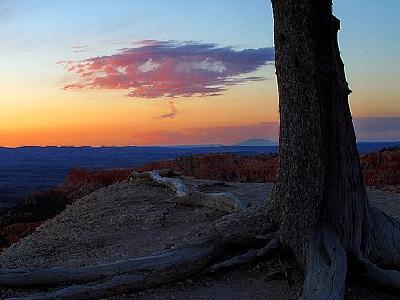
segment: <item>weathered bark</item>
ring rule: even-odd
[[[332,15],[332,0],[273,0],[276,59],[276,71],[279,91],[281,124],[280,133],[280,156],[277,185],[274,197],[279,205],[281,220],[280,233],[281,243],[293,253],[300,267],[306,272],[303,299],[342,299],[344,291],[344,282],[348,266],[364,266],[366,277],[373,278],[371,270],[377,271],[380,266],[399,268],[399,227],[398,223],[369,205],[362,175],[348,100],[350,92],[345,76],[344,66],[340,56],[337,38],[340,22]],[[381,269],[381,273],[375,279],[397,288],[399,277],[397,271]],[[389,249],[379,256],[382,243]]]
[[[330,0],[273,0],[276,56],[276,72],[278,81],[280,104],[281,130],[280,135],[280,161],[278,174],[277,197],[282,203],[282,218],[281,237],[286,246],[294,250],[299,263],[305,267],[310,240],[316,229],[323,226],[331,228],[343,241],[345,248],[357,252],[360,248],[361,227],[367,199],[362,177],[352,120],[348,103],[349,88],[345,79],[344,70],[337,44],[337,32],[339,28],[339,22],[332,14]]]

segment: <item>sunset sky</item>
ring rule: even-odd
[[[74,0],[0,0],[0,146],[40,145],[165,145],[221,143],[229,144],[252,138],[277,139],[278,105],[273,60],[273,28],[270,2],[266,0],[121,0],[117,1],[93,0],[84,1]],[[335,0],[334,13],[341,19],[340,44],[349,82],[353,92],[350,99],[359,141],[400,140],[400,0]]]

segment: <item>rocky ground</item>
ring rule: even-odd
[[[208,232],[212,223],[226,213],[209,208],[188,206],[183,199],[177,197],[170,189],[153,184],[147,181],[136,183],[118,183],[101,189],[77,201],[58,216],[42,224],[34,233],[10,247],[0,255],[0,268],[12,268],[28,266],[80,266],[113,261],[150,254],[200,240]],[[201,276],[184,281],[139,293],[108,298],[109,300],[136,299],[278,299],[296,299],[300,292],[303,278],[295,269],[294,262],[283,253],[279,253],[267,261],[214,274]],[[242,200],[246,206],[262,206],[272,189],[272,184],[264,183],[226,183],[186,178],[185,183],[190,186],[195,184],[204,192],[229,192]],[[346,299],[399,299],[400,295],[389,291],[372,289],[350,278],[346,294]],[[373,204],[390,214],[400,219],[400,194],[369,189],[368,193]],[[27,295],[44,291],[38,290],[29,290],[1,289],[0,298],[6,298],[18,295]]]
[[[79,266],[91,264],[109,262],[139,256],[147,255],[191,242],[200,238],[202,234],[208,231],[212,222],[223,216],[224,213],[207,208],[199,207],[187,207],[169,189],[144,183],[136,185],[125,183],[118,183],[109,187],[101,189],[79,200],[56,217],[44,223],[37,228],[36,232],[5,250],[0,256],[0,266],[4,268],[11,268],[23,266]]]

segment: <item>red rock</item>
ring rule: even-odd
[[[371,186],[390,190],[400,192],[400,148],[393,148],[367,154],[361,156],[361,163],[363,171],[365,184],[368,186]]]
[[[3,249],[22,238],[30,234],[44,221],[53,217],[63,210],[66,206],[98,189],[126,179],[134,169],[121,169],[103,170],[87,171],[80,169],[73,169],[68,174],[65,181],[57,187],[48,190],[33,193],[24,200],[23,204],[18,207],[11,213],[0,218],[0,249]]]
[[[42,222],[36,222],[34,223],[17,223],[4,227],[0,232],[0,236],[3,237],[2,243],[0,245],[0,250],[7,247],[7,246],[17,242],[22,238],[32,233],[37,227],[41,225]]]
[[[275,182],[278,165],[278,156],[269,154],[254,156],[247,156],[225,153],[210,154],[181,157],[176,159],[147,163],[139,167],[128,169],[117,169],[88,171],[80,169],[74,169],[69,172],[64,182],[58,186],[49,190],[35,193],[26,198],[22,210],[11,215],[0,218],[0,248],[6,247],[34,231],[37,226],[43,221],[54,216],[64,209],[66,204],[70,204],[82,197],[98,189],[127,179],[132,171],[149,171],[159,169],[173,169],[189,176],[206,179],[243,182]],[[366,185],[397,192],[400,192],[400,148],[383,150],[378,152],[362,155],[361,162]]]

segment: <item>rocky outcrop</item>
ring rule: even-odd
[[[52,202],[67,205],[84,196],[100,188],[119,182],[125,181],[133,169],[121,169],[99,170],[88,171],[81,169],[72,169],[67,175],[65,181],[57,187],[44,191],[34,193],[25,199],[24,204],[26,206],[39,206]]]
[[[277,155],[244,156],[233,154],[211,154],[194,157],[186,157],[178,158],[176,162],[180,170],[187,175],[199,178],[203,178],[226,181],[253,182],[275,182],[278,163],[278,159]]]
[[[224,153],[216,153],[214,154],[198,155],[192,156],[180,157],[174,160],[148,163],[136,170],[141,171],[149,171],[157,169],[173,169],[182,173],[187,176],[192,176],[197,178],[206,179],[226,181],[245,182],[275,182],[278,164],[278,156],[274,154],[268,154],[253,156],[245,156],[236,154]]]
[[[36,228],[42,224],[42,222],[37,222],[33,223],[16,223],[5,227],[0,231],[1,243],[4,247],[8,245],[10,245],[17,242],[18,241],[23,237],[28,235],[35,231]]]
[[[392,191],[400,192],[400,147],[389,149],[384,149],[380,151],[363,155],[361,157],[364,179],[366,185],[384,189]]]
[[[101,188],[117,182],[121,182],[128,178],[133,169],[123,169],[101,170],[88,171],[81,169],[73,169],[68,173],[64,182],[57,187],[47,190],[33,193],[29,196],[19,205],[0,218],[0,250],[5,248],[31,233],[44,221],[55,216],[59,213],[64,210],[66,206],[87,195]]]
[[[43,221],[53,217],[63,210],[69,204],[103,187],[119,182],[125,181],[133,171],[141,172],[165,169],[171,169],[184,175],[204,179],[237,182],[275,182],[278,165],[278,156],[274,154],[268,154],[253,156],[248,156],[226,153],[215,153],[182,157],[176,159],[147,163],[142,166],[128,169],[95,170],[91,171],[80,169],[74,169],[69,172],[64,182],[58,186],[47,191],[37,192],[26,198],[24,202],[8,214],[0,218],[0,249],[7,247],[12,243],[34,231],[36,227]],[[366,185],[392,191],[400,192],[400,147],[390,149],[384,149],[378,152],[371,153],[360,156]]]

